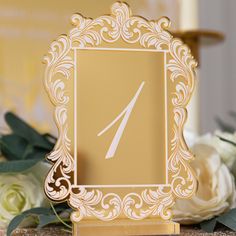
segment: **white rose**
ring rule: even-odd
[[[233,145],[227,142],[220,139],[219,137],[221,137],[234,143],[236,143],[236,135],[224,132],[217,131],[216,130],[215,135],[208,134],[200,138],[197,142],[200,143],[204,143],[212,146],[216,149],[224,163],[228,166],[229,169],[233,169],[232,168],[236,159],[236,146]]]
[[[198,182],[198,186],[196,194],[190,199],[182,200],[177,200],[176,204],[174,208],[174,214],[175,220],[180,222],[183,224],[188,224],[197,223],[202,221],[207,220],[224,212],[234,207],[236,194],[235,193],[235,186],[234,179],[226,165],[222,163],[219,155],[216,150],[212,147],[208,145],[204,144],[197,144],[193,146],[192,150],[195,155],[195,160],[191,162],[191,165],[196,174]]]
[[[5,228],[14,217],[27,210],[36,207],[40,207],[44,205],[45,197],[42,188],[42,183],[31,173],[27,173],[23,174],[1,174],[0,177],[0,228]]]

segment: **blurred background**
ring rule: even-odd
[[[3,119],[3,114],[10,109],[43,132],[57,133],[53,121],[53,108],[44,90],[43,83],[45,65],[42,62],[51,42],[61,34],[67,33],[71,29],[70,20],[71,15],[77,12],[89,17],[96,17],[110,12],[110,6],[116,0],[63,0],[42,0],[38,1],[26,0],[0,0],[0,92],[1,96],[0,103],[0,126],[4,126]],[[233,122],[228,114],[229,111],[236,111],[236,89],[235,71],[236,47],[234,47],[236,36],[235,26],[236,18],[235,12],[236,6],[235,0],[136,0],[126,0],[135,15],[141,15],[149,19],[157,19],[162,16],[168,16],[172,22],[172,30],[183,34],[189,31],[194,31],[196,38],[193,39],[197,45],[195,49],[199,49],[198,86],[190,106],[189,121],[185,128],[199,134],[215,130],[217,126],[216,117],[220,118],[226,122]],[[202,30],[216,32],[210,35],[205,35],[205,41],[200,42]],[[224,42],[221,34],[225,35]]]

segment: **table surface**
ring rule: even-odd
[[[234,232],[225,228],[222,228],[215,231],[217,232],[211,233],[207,233],[201,230],[197,227],[193,228],[194,227],[181,227],[181,236],[191,236],[195,235],[200,236],[229,236],[227,235],[231,236],[236,235],[236,232]]]
[[[15,231],[12,235],[13,236],[26,236],[24,235],[31,236],[71,236],[71,234],[69,233],[64,232],[61,228],[55,227],[51,227],[53,228],[46,228],[38,230],[34,229],[20,229]],[[194,235],[201,236],[231,236],[235,235],[236,236],[236,232],[231,231],[224,228],[220,229],[213,233],[207,233],[203,231],[196,227],[195,228],[189,227],[181,227],[181,236],[190,236]],[[0,236],[5,236],[4,232],[0,231]]]

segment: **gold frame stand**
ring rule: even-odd
[[[107,222],[102,222],[95,220],[84,220],[76,224],[73,224],[73,235],[88,236],[94,236],[96,231],[96,236],[129,236],[136,235],[134,236],[153,235],[176,235],[180,234],[180,225],[177,223],[169,221],[162,221],[155,219],[146,219],[142,221],[133,221],[126,219],[120,219],[115,221]]]

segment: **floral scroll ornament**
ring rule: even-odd
[[[118,2],[112,5],[111,14],[92,19],[86,18],[78,14],[72,15],[72,23],[74,27],[67,36],[62,36],[56,41],[52,43],[48,54],[45,58],[47,65],[45,73],[45,87],[55,107],[55,119],[59,132],[59,137],[56,145],[53,151],[49,154],[47,158],[53,165],[45,181],[45,192],[50,199],[58,202],[67,200],[71,207],[78,210],[72,214],[72,221],[79,222],[82,218],[92,216],[105,221],[113,220],[123,214],[127,217],[134,220],[140,220],[152,216],[157,216],[166,220],[171,218],[171,213],[170,208],[173,206],[175,197],[182,198],[189,198],[195,191],[196,183],[188,162],[192,159],[192,155],[189,151],[185,143],[183,136],[183,128],[187,115],[186,106],[190,98],[194,88],[196,63],[191,55],[187,46],[182,43],[179,39],[175,39],[167,30],[170,24],[169,19],[164,17],[156,21],[148,21],[143,18],[136,16],[132,16],[130,9],[126,4]],[[154,189],[144,189],[143,191],[130,193],[121,198],[118,194],[112,193],[103,194],[102,190],[96,189],[90,190],[82,186],[73,186],[75,165],[71,151],[71,141],[68,137],[68,120],[67,107],[70,99],[70,95],[66,94],[66,81],[72,78],[71,73],[75,65],[71,51],[74,45],[80,48],[87,47],[96,47],[104,43],[112,43],[120,39],[129,44],[139,44],[141,48],[161,50],[167,50],[167,63],[166,68],[170,76],[170,81],[176,85],[172,98],[172,115],[174,123],[171,141],[171,152],[168,158],[168,165],[169,185],[159,186]]]

